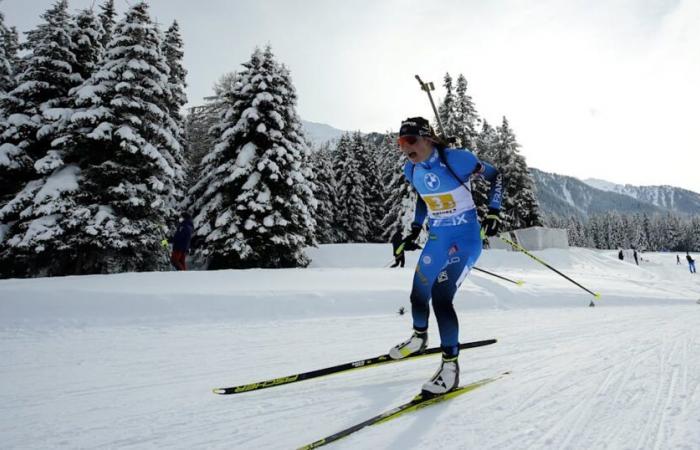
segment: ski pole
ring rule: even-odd
[[[523,285],[525,282],[521,280],[513,280],[486,270],[482,269],[478,267],[474,266],[473,269],[475,270],[492,276],[514,284],[519,285]],[[397,249],[397,257],[400,253],[403,249],[403,244]],[[393,259],[387,263],[383,267],[385,268],[397,260]]]
[[[517,285],[521,285],[525,282],[521,280],[512,280],[508,278],[488,271],[475,266],[474,265],[473,269],[480,272],[490,275]]]
[[[600,298],[600,294],[592,291],[588,289],[564,274],[534,255],[529,252],[523,247],[517,243],[510,240],[501,236],[499,236],[500,239],[533,259],[551,270],[555,272],[576,285],[592,295],[596,298]],[[595,306],[595,305],[592,299],[589,306]]]
[[[430,91],[435,90],[433,82],[424,83],[419,76],[420,75],[415,75],[415,77],[420,84],[421,85],[421,89],[427,93],[429,100],[431,105],[439,127],[442,136],[445,137],[445,132],[441,120],[439,116]]]

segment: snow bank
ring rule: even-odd
[[[402,306],[407,307],[417,252],[408,253],[405,269],[385,268],[391,261],[391,246],[387,244],[335,244],[306,249],[313,263],[306,269],[267,269],[141,273],[46,278],[26,280],[0,280],[0,324],[28,321],[74,321],[90,323],[208,320],[249,320],[290,319],[392,313]],[[675,266],[675,255],[644,255],[650,261],[640,267],[617,260],[615,253],[573,248],[568,250],[552,249],[533,253],[561,271],[602,296],[597,302],[599,306],[657,304],[685,304],[698,300],[693,290],[697,288],[688,278],[684,266]],[[472,272],[456,294],[458,309],[508,309],[542,307],[579,307],[588,305],[592,296],[523,254],[499,250],[485,250],[476,266],[515,280],[525,280],[525,285],[517,286],[478,272]]]

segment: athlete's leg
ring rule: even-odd
[[[441,340],[441,346],[444,354],[449,357],[457,356],[459,352],[459,328],[458,319],[453,304],[453,300],[455,293],[474,265],[481,252],[481,241],[478,235],[474,236],[467,235],[454,238],[447,252],[447,260],[442,269],[438,274],[431,291],[433,306],[438,324]]]
[[[444,263],[447,250],[445,239],[440,234],[431,232],[428,240],[422,252],[418,262],[414,276],[412,289],[410,297],[412,308],[413,326],[416,331],[423,331],[427,330],[430,310],[429,304],[431,296],[431,289],[441,268]]]

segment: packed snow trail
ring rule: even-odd
[[[314,269],[135,274],[0,281],[0,438],[4,448],[297,448],[410,400],[439,364],[431,357],[234,396],[214,396],[210,388],[310,370],[383,353],[410,333],[410,314],[397,315],[398,307],[407,305],[412,269],[382,269],[388,246],[324,246],[314,252]],[[674,254],[643,255],[651,260],[639,267],[617,260],[614,253],[576,249],[537,252],[538,256],[604,296],[590,309],[587,294],[522,255],[488,250],[478,263],[485,269],[527,282],[521,287],[473,273],[457,294],[461,341],[497,338],[498,344],[464,351],[460,358],[462,385],[509,370],[511,376],[461,397],[364,430],[333,444],[333,448],[477,448],[495,449],[700,448],[700,313],[698,281],[676,264]],[[437,327],[431,322],[430,345],[438,345]]]

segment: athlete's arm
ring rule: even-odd
[[[411,227],[422,227],[427,215],[427,206],[420,195],[416,192],[417,197],[414,215],[414,220]],[[404,169],[404,176],[412,186],[413,185],[412,181],[413,175],[414,165],[410,161],[405,164]]]
[[[414,227],[422,227],[424,222],[427,215],[427,205],[419,194],[417,194],[417,198],[414,216],[414,220],[411,226]]]
[[[482,176],[490,185],[490,191],[488,197],[488,205],[490,209],[498,211],[501,207],[503,193],[505,183],[502,175],[495,167],[490,164],[480,160],[470,151],[466,150],[448,150],[447,158],[452,168],[454,167],[461,180],[468,180],[472,176]]]
[[[488,204],[490,209],[499,211],[501,207],[505,183],[502,175],[496,168],[489,164],[482,161],[479,161],[476,174],[481,176],[490,183],[490,191],[488,197]]]

